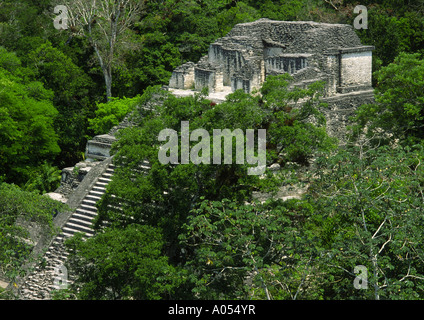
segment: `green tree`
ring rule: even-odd
[[[55,232],[52,222],[52,216],[55,211],[60,211],[65,209],[64,205],[45,196],[41,196],[36,193],[21,190],[18,186],[5,183],[0,183],[0,271],[1,275],[10,281],[14,281],[16,277],[24,275],[25,271],[23,267],[28,258],[33,246],[31,243],[33,240],[29,232],[29,227],[34,224],[38,225],[41,233],[48,234]]]
[[[361,106],[358,110],[354,121],[361,127],[366,127],[368,136],[375,136],[380,139],[391,137],[391,140],[398,139],[402,142],[407,141],[412,144],[418,142],[423,139],[424,101],[424,97],[422,89],[424,84],[424,63],[419,54],[410,54],[402,53],[393,62],[376,73],[378,84],[376,88],[375,103],[373,104]],[[382,136],[381,132],[387,136]]]
[[[48,12],[50,10],[51,0],[39,0],[35,1],[27,0],[3,0],[0,4],[0,46],[4,46],[13,51],[19,49],[20,45],[20,39],[27,37],[38,37],[47,38],[54,29],[47,26],[53,27]]]
[[[192,210],[180,238],[188,255],[186,266],[193,283],[192,293],[201,299],[313,299],[320,298],[319,291],[312,290],[310,279],[304,280],[313,273],[312,259],[316,256],[314,244],[304,233],[302,220],[306,217],[301,201],[293,200],[286,202],[279,200],[269,200],[265,203],[256,203],[240,204],[226,199],[220,201],[202,201],[198,208]]]
[[[373,67],[374,71],[378,71],[381,66],[386,66],[394,61],[394,60],[401,52],[412,53],[423,53],[424,36],[423,29],[423,13],[419,13],[415,11],[408,11],[401,14],[402,6],[398,6],[391,10],[380,6],[370,6],[368,13],[368,29],[357,30],[357,33],[360,38],[362,43],[375,46],[373,61]],[[351,18],[353,24],[354,15]]]
[[[23,188],[28,191],[37,191],[42,194],[54,191],[59,187],[61,179],[61,172],[58,168],[53,166],[46,161],[41,165],[33,170],[30,178],[25,184]]]
[[[192,163],[185,165],[163,165],[159,162],[158,155],[160,144],[158,140],[159,132],[166,127],[181,132],[181,121],[190,121],[190,129],[203,128],[212,133],[212,129],[225,129],[230,126],[231,131],[237,128],[242,130],[268,127],[270,137],[268,165],[280,160],[283,164],[289,161],[297,161],[307,164],[310,154],[332,147],[331,141],[325,133],[324,124],[318,112],[315,97],[319,88],[315,87],[305,90],[295,90],[293,95],[287,93],[288,80],[286,76],[269,80],[273,83],[278,82],[281,90],[285,92],[280,95],[276,94],[271,85],[267,86],[263,98],[238,91],[228,97],[226,102],[215,105],[200,95],[184,98],[177,98],[165,92],[150,90],[146,92],[140,103],[146,102],[153,107],[149,110],[142,108],[137,109],[141,114],[139,127],[125,129],[114,149],[119,150],[115,156],[115,162],[120,166],[110,187],[112,192],[118,198],[106,197],[101,205],[100,219],[106,218],[109,214],[114,215],[108,206],[122,198],[127,200],[122,203],[127,214],[141,221],[145,215],[157,222],[158,217],[173,215],[177,219],[179,211],[185,212],[202,195],[209,199],[233,198],[246,199],[257,186],[260,177],[245,174],[249,165],[236,164],[234,152],[232,164],[214,165],[196,165]],[[310,96],[314,97],[309,102],[297,108],[287,107],[288,102]],[[157,207],[132,205],[140,201],[157,201],[163,205]],[[140,171],[140,165],[147,161],[152,166],[146,175],[134,173]],[[287,155],[279,155],[286,145],[286,140],[291,142],[290,151]],[[311,115],[313,119],[317,114],[319,119],[317,127],[305,120]],[[163,215],[153,211],[164,210]],[[288,115],[289,121],[284,118],[283,113]],[[178,225],[177,221],[173,221],[172,225]],[[280,101],[274,101],[278,96]],[[307,140],[308,135],[312,138]]]
[[[106,133],[115,126],[119,124],[124,118],[127,114],[133,110],[140,98],[139,97],[129,98],[117,99],[113,98],[107,103],[97,103],[96,117],[92,119],[89,119],[90,127],[93,130],[95,134],[102,134]]]
[[[106,91],[106,97],[108,101],[112,98],[112,83],[113,75],[112,70],[114,65],[119,61],[118,56],[131,41],[131,32],[130,28],[141,16],[145,8],[145,2],[131,0],[105,1],[88,3],[81,0],[68,0],[59,3],[66,6],[69,12],[69,23],[71,32],[86,37],[94,50],[97,61],[101,69],[103,75]]]
[[[41,83],[36,81],[29,81],[25,75],[26,70],[21,68],[14,69],[13,74],[0,66],[0,126],[1,130],[0,137],[0,161],[1,165],[0,174],[6,175],[6,181],[12,181],[18,184],[24,184],[28,179],[32,168],[39,166],[46,160],[54,158],[61,151],[57,142],[58,138],[54,130],[54,120],[58,113],[52,104],[53,93],[45,89]],[[0,50],[0,56],[8,55],[4,50]],[[18,64],[19,60],[15,58],[14,63]]]
[[[236,23],[251,22],[261,17],[256,10],[250,6],[246,5],[244,1],[233,1],[229,0],[217,1],[210,0],[200,1],[188,0],[180,1],[176,1],[150,1],[146,4],[148,5],[147,14],[141,22],[136,24],[135,30],[148,40],[153,36],[166,40],[164,47],[178,49],[181,60],[178,65],[188,61],[197,62],[201,57],[207,53],[210,44],[218,38],[225,36]],[[147,42],[146,50],[150,47]],[[157,44],[153,44],[156,51]],[[144,60],[141,56],[139,60]]]
[[[272,1],[270,0],[263,1],[244,1],[258,10],[260,17],[264,18],[268,18],[274,20],[290,21],[301,20],[309,20],[310,16],[310,10],[315,7],[321,2],[312,0],[313,1],[303,0],[291,0],[287,1],[277,0]]]
[[[424,154],[422,147],[411,148],[389,147],[370,148],[366,142],[340,151],[333,156],[324,157],[317,161],[316,179],[312,183],[309,200],[316,213],[312,218],[313,226],[310,230],[316,237],[319,250],[320,273],[325,274],[322,278],[322,287],[325,299],[422,299],[424,286],[423,251],[422,245],[423,229],[423,183],[424,173],[422,163]],[[367,268],[368,282],[368,290],[358,290],[353,286],[354,274],[354,266],[362,265]]]
[[[125,63],[121,66],[115,68],[114,78],[116,79],[113,88],[115,97],[129,96],[133,97],[143,92],[148,86],[161,85],[167,85],[173,70],[181,63],[181,54],[177,47],[171,42],[169,37],[166,32],[161,32],[157,26],[152,30],[147,28],[139,33],[142,33],[136,37],[139,47],[129,52],[124,55]]]
[[[192,97],[178,98],[158,88],[149,88],[140,99],[139,108],[134,109],[134,120],[138,125],[121,131],[118,142],[113,146],[114,162],[117,167],[106,194],[98,204],[99,212],[96,224],[99,228],[107,221],[111,227],[121,229],[130,224],[148,225],[160,228],[163,232],[170,264],[182,266],[187,258],[182,252],[187,249],[179,240],[179,235],[186,232],[183,228],[192,209],[197,208],[203,196],[208,201],[220,201],[226,198],[238,205],[252,200],[253,191],[263,190],[270,191],[275,190],[285,181],[279,176],[266,171],[262,177],[246,174],[250,164],[236,164],[234,151],[232,164],[212,165],[191,163],[182,165],[159,163],[158,154],[161,143],[157,140],[161,130],[167,128],[172,129],[181,134],[181,121],[189,121],[190,129],[203,128],[212,134],[212,129],[259,129],[267,127],[273,143],[268,145],[269,156],[267,164],[278,162],[283,166],[290,161],[307,163],[310,156],[316,152],[326,150],[332,146],[332,140],[325,134],[324,123],[318,110],[320,105],[318,97],[321,86],[315,85],[308,89],[296,90],[291,93],[288,89],[289,79],[286,75],[269,79],[270,83],[265,87],[262,97],[245,93],[240,90],[230,95],[225,102],[216,105],[204,97],[205,91]],[[293,287],[283,293],[279,291],[269,293],[274,296],[295,294],[302,278],[298,273],[296,280],[292,282]],[[293,145],[288,154],[282,154],[288,137]],[[300,98],[304,98],[308,103],[295,105]],[[252,263],[245,267],[245,275],[252,267]],[[263,276],[269,276],[269,269],[265,269]],[[317,125],[311,125],[310,120],[315,118]],[[265,224],[266,219],[259,223]],[[311,134],[311,140],[306,139]],[[248,220],[242,223],[250,224]],[[235,296],[234,292],[228,295]]]
[[[164,254],[164,241],[160,230],[149,226],[137,225],[130,225],[123,229],[111,229],[85,241],[81,239],[81,234],[75,236],[66,243],[70,251],[68,263],[75,276],[75,281],[71,288],[76,291],[79,299],[97,300],[110,299],[147,299],[152,300],[172,296],[174,290],[183,281],[175,276],[175,269],[168,264],[168,259]]]
[[[311,158],[319,151],[330,150],[335,147],[336,140],[328,137],[325,129],[326,119],[320,110],[328,106],[320,101],[323,93],[323,82],[316,82],[312,84],[306,89],[302,89],[296,88],[288,90],[291,78],[287,73],[280,76],[269,76],[260,90],[263,96],[263,107],[272,113],[266,125],[268,132],[268,144],[273,147],[269,149],[269,157],[274,162],[286,163],[293,161],[302,164],[308,164]],[[300,99],[305,100],[301,103],[298,103]]]
[[[54,124],[55,130],[59,137],[58,143],[61,149],[61,153],[54,163],[61,167],[72,165],[81,159],[80,152],[84,152],[88,133],[88,118],[92,116],[94,105],[90,98],[90,94],[93,87],[93,82],[84,71],[73,63],[71,59],[58,49],[54,47],[48,40],[27,53],[23,59],[24,63],[28,69],[33,70],[32,78],[42,82],[45,88],[52,90],[54,92],[53,103],[58,111]]]

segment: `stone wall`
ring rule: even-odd
[[[193,62],[189,62],[185,64],[176,69],[173,73],[170,80],[170,84],[173,88],[184,89],[192,89],[194,86],[194,68],[195,64]]]
[[[265,61],[267,70],[269,73],[273,71],[282,72],[292,74],[296,73],[301,70],[307,67],[308,63],[308,60],[306,56],[301,54],[297,55],[289,54],[282,54],[278,56],[272,56],[268,57]]]
[[[329,106],[320,110],[325,115],[327,123],[327,132],[330,136],[338,138],[340,146],[346,142],[346,127],[352,123],[349,118],[353,116],[356,109],[363,104],[370,104],[375,102],[374,97],[374,90],[366,90],[368,91],[351,92],[323,99],[323,102],[327,103]]]
[[[342,52],[340,59],[341,59],[340,64],[340,87],[371,87],[372,67],[372,56],[370,51],[366,51],[358,50],[359,51],[347,52]]]
[[[70,167],[62,169],[61,178],[61,183],[58,189],[53,193],[48,195],[54,199],[55,194],[62,195],[65,200],[77,189],[80,184],[84,179],[89,171],[99,163],[98,161],[84,161],[77,163],[74,167]]]
[[[110,157],[110,153],[111,145],[117,140],[113,135],[107,134],[98,135],[93,138],[87,142],[86,149],[86,157],[88,160],[93,159],[102,160],[106,159]]]
[[[205,87],[209,88],[210,91],[214,91],[215,85],[215,72],[212,70],[203,69],[199,68],[195,68],[194,72],[195,76],[195,90],[200,91]]]
[[[209,92],[218,92],[241,89],[247,92],[259,89],[268,75],[288,73],[302,81],[310,81],[324,80],[326,84],[326,96],[332,96],[341,93],[371,89],[371,64],[373,46],[363,46],[351,25],[333,24],[299,21],[274,21],[267,19],[261,19],[255,22],[238,24],[224,37],[211,44],[207,55],[203,57],[195,64],[186,64],[175,69],[169,83],[170,89],[189,89],[193,80],[191,74],[185,77],[189,69],[194,68],[194,90],[199,91],[205,87],[209,87]],[[300,72],[303,77],[296,77]],[[310,69],[308,73],[304,71]]]

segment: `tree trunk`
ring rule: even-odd
[[[146,9],[147,1],[133,0],[95,1],[79,0],[64,0],[69,9],[71,26],[80,27],[79,32],[88,37],[89,42],[93,46],[104,76],[107,101],[111,101],[112,97],[112,67],[114,62],[115,46],[120,35],[133,24],[142,11]],[[93,33],[93,28],[96,28],[95,33]],[[91,5],[86,2],[92,2]]]
[[[112,96],[112,76],[111,67],[109,66],[104,69],[104,74],[106,89],[107,102],[109,102],[111,100]]]
[[[94,48],[99,61],[99,63],[103,72],[105,82],[107,102],[111,101],[112,95],[112,76],[111,65],[106,65],[96,45],[97,44],[94,44]]]

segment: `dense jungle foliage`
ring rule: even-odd
[[[92,31],[115,24],[114,16],[110,21],[99,18],[82,27],[71,25],[64,29],[55,28],[55,5],[78,5],[79,0],[0,0],[0,277],[10,282],[23,272],[21,266],[30,249],[24,240],[28,233],[20,222],[35,221],[53,232],[52,213],[64,207],[42,195],[54,191],[60,184],[60,170],[83,160],[87,140],[97,134],[104,134],[134,109],[138,125],[122,131],[113,149],[117,169],[106,194],[98,204],[97,235],[84,242],[79,234],[67,243],[71,253],[67,266],[75,281],[69,289],[55,293],[57,299],[332,299],[424,299],[424,72],[424,0],[219,0],[131,0],[137,8],[109,32]],[[342,148],[326,134],[320,99],[322,84],[317,83],[304,90],[289,90],[290,76],[269,77],[258,96],[236,91],[223,103],[217,105],[206,99],[206,91],[189,98],[176,98],[159,88],[167,85],[173,69],[188,61],[196,62],[206,53],[210,44],[230,31],[235,24],[264,18],[352,24],[356,16],[354,9],[358,3],[368,8],[368,29],[355,30],[363,44],[376,46],[373,55],[373,85],[375,89],[375,104],[359,106],[350,126],[347,145]],[[158,161],[159,133],[164,128],[179,130],[181,121],[190,121],[190,128],[268,129],[267,166],[278,163],[282,169],[277,173],[268,169],[262,177],[246,174],[249,165],[235,164],[209,165],[163,165]],[[275,196],[280,188],[307,183],[308,188],[302,199],[280,200]],[[355,288],[355,266],[366,266],[368,278],[364,289]],[[137,173],[139,165],[147,159],[153,167],[147,174]],[[266,202],[254,200],[257,192],[268,193],[270,197]],[[301,99],[308,101],[298,109],[287,106]],[[150,110],[135,108],[147,101],[156,106]],[[115,1],[103,0],[97,2],[112,5]],[[122,210],[113,210],[118,202]]]

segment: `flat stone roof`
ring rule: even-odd
[[[224,91],[220,92],[216,92],[210,93],[209,94],[207,98],[208,99],[216,103],[220,103],[225,101],[227,95],[231,93],[232,93],[231,88],[232,87],[228,87],[228,89]],[[201,93],[199,91],[179,89],[169,88],[169,92],[178,97],[182,97],[193,96],[197,93]]]

